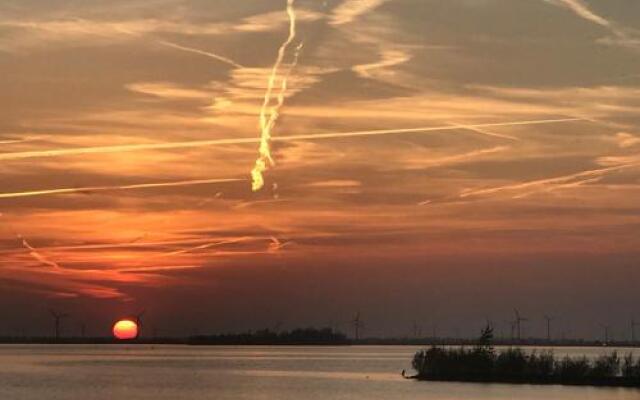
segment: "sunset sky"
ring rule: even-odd
[[[436,324],[441,335],[474,335],[486,317],[506,326],[515,306],[530,319],[524,334],[544,334],[543,314],[556,315],[556,335],[597,337],[601,324],[612,324],[615,338],[627,338],[629,319],[640,317],[640,4],[637,0],[295,0],[287,10],[287,0],[3,0],[0,4],[0,307],[0,335],[50,333],[49,307],[72,314],[63,329],[73,335],[84,322],[90,334],[108,335],[113,320],[147,309],[145,326],[166,335],[332,324],[350,332],[349,320],[360,310],[367,335],[408,335],[415,319],[426,331]],[[273,163],[260,154],[261,113],[273,123],[267,143]],[[259,160],[265,161],[264,187],[253,192],[251,171]]]

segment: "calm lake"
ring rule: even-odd
[[[204,347],[170,346],[105,346],[101,345],[69,346],[31,345],[27,346],[8,345],[0,347],[0,399],[15,400],[78,400],[147,399],[151,400],[202,399],[310,399],[360,399],[364,400],[423,399],[451,400],[496,399],[573,399],[640,400],[640,390],[578,387],[418,382],[401,379],[401,369],[409,371],[412,356],[418,348],[410,346],[316,347]],[[592,348],[555,348],[555,356],[580,355],[596,356],[612,349]],[[619,349],[624,355],[629,350]]]

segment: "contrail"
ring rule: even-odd
[[[510,146],[496,146],[489,148],[475,150],[464,153],[438,158],[422,162],[420,165],[422,167],[437,167],[471,159],[489,154],[499,153],[510,149]]]
[[[535,190],[516,195],[511,198],[516,199],[520,199],[525,198],[534,194],[542,192],[547,193],[562,189],[574,188],[586,185],[584,184],[594,183],[602,180],[604,176],[597,176],[599,177],[590,178],[573,182],[546,187],[544,187],[539,190]]]
[[[632,47],[637,47],[638,42],[634,32],[612,21],[605,18],[591,10],[587,4],[582,0],[543,0],[549,3],[564,7],[569,9],[579,17],[603,27],[609,30],[617,39],[621,40],[622,44]]]
[[[149,258],[165,257],[179,255],[183,254],[187,254],[197,250],[202,250],[224,245],[229,244],[233,244],[251,240],[253,238],[247,237],[242,237],[240,238],[223,240],[219,241],[205,243],[200,245],[174,251],[158,254]]]
[[[267,251],[269,253],[277,253],[283,248],[286,246],[293,244],[293,242],[291,241],[286,241],[284,242],[274,236],[270,236],[270,242],[268,246]]]
[[[273,141],[317,140],[326,139],[384,135],[410,133],[418,133],[438,131],[442,131],[457,130],[462,129],[458,126],[454,126],[449,125],[445,126],[428,127],[380,130],[376,130],[332,133],[300,135],[294,135],[274,138]],[[498,123],[492,123],[469,125],[465,125],[464,129],[495,127],[550,124],[556,123],[582,121],[582,118],[566,118],[562,119],[530,120]]]
[[[77,193],[88,193],[102,191],[126,190],[152,188],[167,187],[173,187],[199,185],[232,182],[242,181],[245,179],[209,179],[207,180],[189,180],[169,182],[150,183],[114,186],[101,186],[69,188],[63,188],[39,190],[28,191],[8,193],[0,193],[0,199],[13,198],[29,197],[51,195]]]
[[[201,239],[191,239],[175,240],[148,242],[130,242],[112,243],[90,244],[86,244],[59,246],[44,247],[40,248],[40,251],[46,251],[50,252],[55,251],[60,251],[77,250],[81,251],[92,250],[130,248],[145,248],[149,247],[164,248],[170,248],[179,245],[200,244],[205,243],[209,244],[212,241],[200,238]],[[257,241],[262,240],[265,238],[239,237],[232,239],[225,239],[229,243],[233,243],[237,242],[254,240]],[[20,250],[12,249],[0,251],[0,255],[12,254]]]
[[[157,43],[168,47],[188,52],[205,56],[219,61],[229,65],[235,68],[245,68],[244,66],[238,63],[231,59],[217,54],[198,49],[180,45],[169,41],[159,40]]]
[[[520,141],[520,139],[516,137],[508,135],[491,132],[485,130],[481,128],[474,127],[454,122],[449,122],[453,125],[462,129],[465,129],[473,131],[484,135],[496,137],[509,140]]]
[[[609,28],[612,26],[611,22],[593,12],[580,0],[545,0],[546,2],[554,4],[560,4],[570,9],[577,15],[585,19],[595,23],[602,26]]]
[[[639,166],[639,162],[632,163],[591,170],[583,171],[578,173],[557,177],[537,180],[514,184],[490,188],[474,190],[466,190],[459,194],[460,198],[493,194],[505,191],[510,191],[533,188],[534,187],[561,184],[568,184],[577,183],[571,181],[579,180],[585,183],[590,180],[597,178],[608,173]]]
[[[90,154],[101,154],[153,150],[159,150],[227,145],[252,144],[261,142],[261,138],[251,138],[220,139],[176,142],[152,143],[106,146],[81,147],[18,152],[0,153],[0,161],[5,161],[34,158],[43,158]],[[436,126],[408,128],[325,133],[319,133],[272,137],[271,142],[284,142],[310,140],[309,141],[356,137],[378,136],[411,133],[425,133],[430,132],[460,130],[461,126],[444,125],[446,126]],[[528,120],[468,125],[464,125],[464,129],[478,129],[494,127],[501,127],[535,125],[551,124],[569,122],[584,121],[584,118],[566,118],[562,119]]]
[[[62,269],[60,265],[48,259],[42,255],[33,247],[29,244],[25,238],[18,234],[18,237],[21,241],[23,246],[29,251],[29,255],[36,260],[41,263],[48,266],[58,269]]]
[[[286,11],[290,20],[289,34],[287,40],[280,46],[277,57],[268,80],[268,84],[260,114],[260,123],[261,133],[259,151],[259,155],[251,172],[252,180],[252,191],[259,191],[264,185],[264,179],[263,174],[274,162],[271,153],[270,145],[272,138],[271,132],[279,116],[279,110],[282,106],[284,102],[284,97],[287,87],[287,76],[282,79],[280,94],[278,97],[278,103],[269,109],[271,99],[277,76],[288,47],[292,43],[296,36],[296,16],[294,6],[294,0],[287,0],[287,6]],[[267,110],[269,110],[269,116],[267,116]],[[292,64],[292,69],[296,64]]]

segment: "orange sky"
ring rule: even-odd
[[[373,334],[403,334],[414,318],[438,323],[449,332],[472,329],[488,315],[507,320],[514,304],[536,317],[553,308],[574,316],[575,334],[597,332],[597,317],[624,326],[638,300],[633,259],[637,261],[640,227],[640,103],[640,7],[634,1],[536,0],[517,2],[502,0],[369,0],[293,1],[288,14],[285,0],[201,1],[68,1],[22,0],[0,4],[0,214],[0,300],[16,304],[3,310],[21,329],[46,330],[45,308],[52,304],[108,327],[110,319],[145,307],[159,326],[179,314],[190,321],[189,328],[169,330],[172,334],[197,329],[250,329],[283,321],[291,326],[343,321],[358,310],[369,316]],[[273,164],[263,152],[265,187],[253,192],[251,171],[260,155],[261,113],[272,123],[268,145]],[[205,304],[217,314],[201,327],[202,314],[192,307]],[[26,313],[45,319],[29,323]],[[415,305],[433,303],[428,311]]]

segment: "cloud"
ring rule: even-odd
[[[213,97],[213,93],[208,91],[188,88],[168,82],[140,82],[126,85],[126,89],[134,92],[152,96],[166,99],[185,100],[209,100]]]
[[[376,9],[389,0],[344,0],[344,2],[334,9],[329,22],[333,25],[341,25],[350,23],[363,15]]]
[[[640,137],[624,132],[620,132],[616,134],[615,139],[619,147],[626,148],[633,147],[640,144]]]

